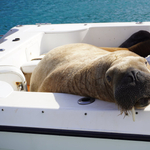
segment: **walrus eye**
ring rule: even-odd
[[[147,67],[147,60],[145,63]]]
[[[109,83],[111,82],[111,77],[107,75],[106,78]]]

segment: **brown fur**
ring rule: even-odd
[[[129,52],[129,49],[128,48],[124,48],[114,47],[100,47],[100,49],[107,50],[105,51],[113,52],[121,50],[128,50]]]
[[[49,52],[44,59],[42,59],[38,66],[34,71],[31,78],[31,91],[44,91],[58,92],[69,93],[88,96],[90,91],[91,95],[89,96],[94,97],[95,95],[98,99],[99,97],[98,91],[93,90],[95,89],[97,85],[93,83],[95,82],[90,76],[94,78],[95,77],[94,72],[96,68],[92,68],[93,64],[93,58],[96,62],[97,59],[101,59],[102,55],[108,54],[109,52],[102,50],[101,50],[97,47],[85,44],[70,44],[72,45],[68,45],[61,47],[59,47]],[[102,76],[101,78],[97,73],[97,80],[101,80]],[[102,64],[96,64],[99,65],[99,69],[101,70]],[[46,61],[52,60],[50,64]],[[81,89],[87,87],[85,91]],[[87,76],[84,76],[85,71],[87,74]],[[107,91],[100,91],[105,93]],[[34,74],[37,74],[38,71],[38,76]],[[43,69],[43,64],[45,64]],[[94,88],[91,84],[93,84]]]
[[[143,41],[136,44],[128,48],[123,48],[117,47],[119,48],[113,47],[100,47],[101,49],[106,50],[110,52],[112,52],[120,50],[126,50],[131,51],[139,55],[139,56],[146,57],[149,55],[150,55],[150,40],[145,40],[147,41]]]
[[[146,40],[148,41],[141,42],[137,44],[132,46],[129,48],[128,49],[133,52],[143,57],[147,57],[150,53],[150,40]]]

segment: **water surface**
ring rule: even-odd
[[[94,22],[92,23],[101,22],[125,22],[150,21],[150,0],[0,0],[0,35],[5,34],[8,30],[14,26],[22,24],[48,23],[56,24],[67,23],[89,23]]]

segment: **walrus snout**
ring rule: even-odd
[[[125,111],[131,110],[134,106],[138,108],[142,108],[145,107],[150,104],[150,74],[139,70],[134,70],[129,71],[124,75],[123,75],[122,79],[121,77],[119,82],[116,86],[115,91],[115,98],[117,102],[117,103],[122,110]]]

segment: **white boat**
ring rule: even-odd
[[[72,43],[88,43],[100,47],[117,47],[134,33],[140,30],[150,31],[150,22],[134,22],[130,23],[98,23],[76,24],[47,24],[25,25],[18,25],[9,30],[0,40],[0,150],[46,150],[50,149],[61,150],[66,150],[70,149],[81,150],[85,149],[90,150],[102,149],[109,150],[124,150],[128,149],[145,150],[150,148],[150,106],[148,106],[143,110],[135,110],[135,121],[132,120],[132,116],[130,113],[128,116],[120,115],[118,108],[114,103],[106,102],[96,99],[95,101],[87,100],[82,100],[82,96],[60,93],[53,93],[31,92],[27,92],[27,80],[24,76],[28,74],[30,75],[40,60],[35,59],[46,53],[52,49],[61,45]],[[81,99],[81,104],[79,104],[79,99]]]

